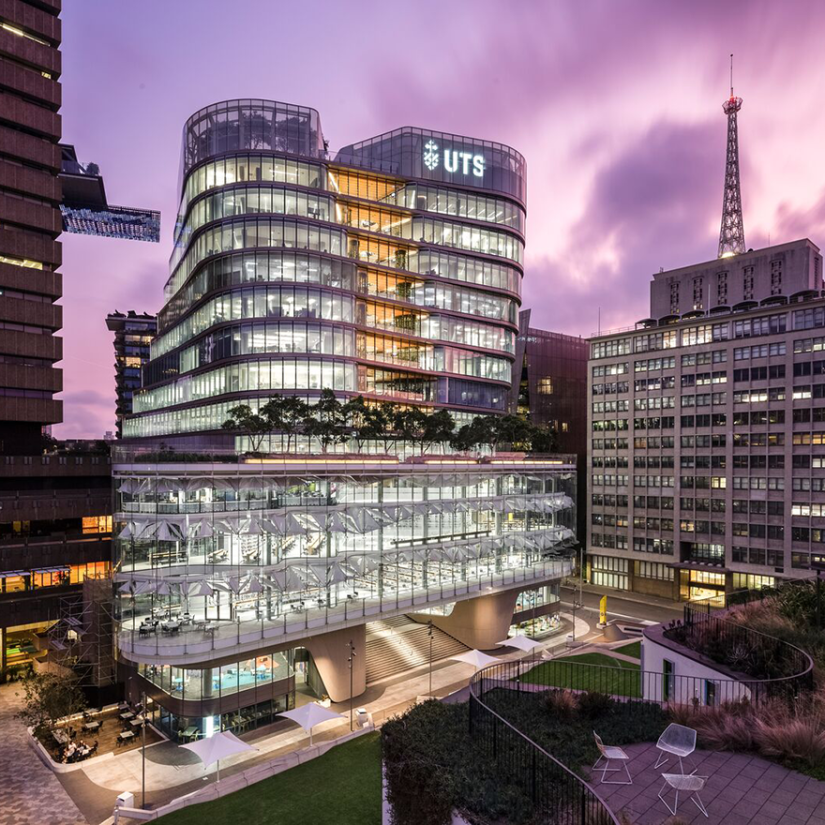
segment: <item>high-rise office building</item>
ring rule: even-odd
[[[770,584],[781,578],[808,576],[825,556],[825,408],[825,336],[825,298],[820,250],[806,239],[653,275],[650,318],[639,322],[634,331],[601,334],[591,339],[588,426],[588,558],[590,579],[594,584],[681,599],[711,597],[721,591]]]
[[[116,430],[118,439],[122,437],[122,426],[124,417],[132,413],[134,392],[141,387],[141,375],[143,366],[148,362],[150,354],[150,344],[157,330],[157,319],[155,315],[141,314],[131,310],[124,314],[116,311],[106,318],[107,328],[114,333],[116,396]]]
[[[0,235],[0,452],[22,454],[40,449],[42,428],[62,421],[62,402],[54,397],[62,388],[62,371],[53,365],[62,358],[62,341],[55,334],[62,326],[62,308],[55,303],[61,296],[61,245],[57,239],[62,230],[60,169],[61,101],[60,0],[18,0],[4,4],[0,12]]]
[[[273,393],[315,401],[326,388],[339,397],[449,410],[461,424],[477,414],[495,415],[507,411],[515,350],[524,240],[525,167],[521,154],[501,144],[407,127],[347,147],[330,158],[316,110],[269,101],[236,99],[193,114],[184,127],[180,209],[169,278],[149,363],[115,462],[120,661],[130,668],[132,690],[145,690],[155,701],[157,722],[176,735],[266,722],[301,690],[338,700],[364,692],[371,666],[366,640],[372,621],[427,621],[467,645],[488,648],[505,637],[518,609],[528,621],[557,609],[559,579],[572,568],[564,550],[574,536],[575,467],[564,459],[458,456],[379,436],[327,446],[310,434],[283,432],[263,436],[260,444],[222,428],[230,409],[243,402],[256,409]]]
[[[588,361],[590,349],[587,339],[531,327],[531,309],[519,312],[519,332],[517,340],[512,386],[511,409],[537,425],[552,428],[556,434],[556,450],[561,453],[575,454],[577,458],[578,476],[578,500],[585,501],[587,477],[587,448],[588,440],[586,414]],[[577,536],[583,539],[586,532],[586,508],[579,507]]]

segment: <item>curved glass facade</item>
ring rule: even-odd
[[[222,429],[231,409],[242,402],[256,409],[274,393],[293,395],[313,404],[322,391],[449,410],[459,427],[480,413],[505,413],[509,399],[521,285],[525,219],[525,170],[522,155],[503,145],[408,127],[346,148],[332,160],[326,151],[317,111],[270,101],[238,100],[216,104],[193,115],[185,126],[178,224],[157,337],[124,434],[148,442],[120,448],[114,464],[120,659],[133,665],[134,682],[154,698],[163,728],[183,738],[266,724],[303,689],[334,700],[364,689],[337,659],[337,633],[356,634],[375,618],[427,611],[448,617],[445,607],[470,598],[494,599],[506,630],[518,592],[552,587],[573,569],[569,556],[575,521],[575,471],[565,459],[426,455],[414,438],[391,444],[374,434],[360,442],[323,445],[311,434],[268,433],[259,439]]]
[[[467,414],[503,410],[515,351],[525,229],[525,167],[522,155],[505,145],[408,127],[343,148],[332,160],[326,151],[318,113],[310,108],[252,99],[221,102],[195,113],[184,126],[178,222],[158,334],[145,375],[145,390],[135,398],[136,415],[125,424],[126,436],[203,433],[205,401],[216,416],[230,399],[257,407],[273,390],[312,396],[324,388],[402,402],[414,401]],[[192,403],[202,413],[170,419],[164,409]]]

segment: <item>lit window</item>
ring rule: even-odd
[[[83,517],[82,522],[82,532],[85,534],[111,533],[112,529],[112,517],[108,515],[104,516],[99,516]]]
[[[537,392],[540,394],[553,394],[553,383],[551,377],[544,377],[539,380],[537,386]]]

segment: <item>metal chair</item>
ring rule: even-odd
[[[676,774],[663,774],[664,784],[657,795],[672,815],[676,816],[677,812],[680,791],[687,792],[701,813],[708,819],[709,815],[699,795],[700,791],[704,788],[707,778],[703,776]],[[669,785],[675,792],[675,800],[672,809],[663,795]]]
[[[685,773],[683,761],[695,751],[697,735],[696,731],[685,726],[671,723],[660,736],[656,746],[661,752],[653,769],[657,769],[669,761],[668,754],[677,758],[679,762],[681,773]]]
[[[599,770],[602,772],[601,783],[606,784],[614,784],[627,785],[632,784],[632,777],[630,776],[627,764],[629,757],[621,748],[613,746],[606,746],[598,735],[594,730],[593,735],[600,755],[594,764],[592,770]],[[620,772],[623,768],[627,777],[627,781],[611,780],[606,780],[606,773],[611,772]],[[617,761],[622,763],[622,767],[610,767],[610,761]],[[598,767],[602,759],[605,759],[603,767]]]

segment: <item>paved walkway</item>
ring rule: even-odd
[[[116,796],[123,791],[133,792],[139,805],[141,796],[142,759],[140,749],[95,762],[84,763],[82,768],[60,776],[60,781],[91,825],[99,825],[111,816]],[[176,798],[203,787],[205,781],[214,781],[215,767],[205,771],[203,765],[172,742],[165,742],[146,749],[146,807],[158,807]],[[366,693],[355,700],[356,707],[365,707],[378,727],[388,718],[404,712],[421,696],[429,695],[429,668],[423,667],[407,673],[387,678],[369,686]],[[293,723],[283,721],[259,731],[244,735],[243,739],[258,748],[257,752],[244,753],[221,762],[221,778],[309,746],[309,737]],[[472,666],[447,659],[433,664],[432,694],[440,698],[465,688],[474,672]],[[316,727],[313,736],[314,743],[330,740],[349,732],[349,702],[331,706],[348,718],[339,722],[330,722]],[[576,638],[583,638],[591,632],[587,621],[576,617]],[[547,637],[545,645],[549,648],[564,644],[567,634],[563,632]],[[524,652],[513,651],[498,655],[502,660],[523,658]],[[573,617],[565,614],[569,622]]]
[[[709,777],[700,796],[709,814],[707,820],[685,793],[680,795],[677,815],[680,820],[694,825],[825,825],[825,782],[819,781],[758,757],[742,754],[698,751],[691,757],[689,771],[696,767],[696,775]],[[592,778],[593,786],[617,816],[625,814],[632,825],[662,825],[673,818],[657,795],[664,784],[660,774],[666,771],[678,772],[678,766],[671,761],[662,768],[653,769],[660,753],[652,743],[625,746],[624,751],[631,757],[628,767],[633,781],[632,785],[600,784],[598,772]],[[669,788],[665,797],[672,807],[675,793]],[[608,780],[620,774],[608,774]]]
[[[0,825],[87,825],[86,821],[74,803],[62,787],[55,774],[43,764],[28,743],[25,727],[15,716],[23,704],[23,691],[19,684],[12,683],[0,686]]]

